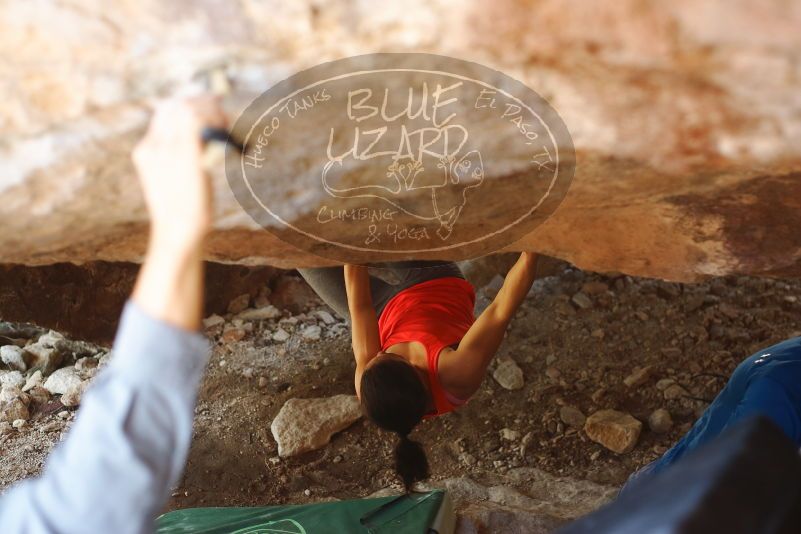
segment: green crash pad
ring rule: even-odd
[[[229,508],[197,508],[173,511],[157,518],[156,526],[158,534],[200,533],[217,534],[300,534],[367,533],[419,534],[424,533],[449,534],[453,532],[455,520],[450,500],[444,490],[390,497],[331,502],[305,505]]]

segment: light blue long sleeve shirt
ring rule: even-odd
[[[134,303],[129,301],[123,313],[110,364],[97,377],[85,395],[76,421],[66,441],[58,446],[50,456],[43,474],[39,478],[22,482],[8,490],[0,499],[0,534],[48,533],[115,534],[153,532],[155,518],[162,510],[171,489],[177,484],[185,464],[192,434],[192,426],[197,390],[210,353],[208,341],[199,334],[175,328],[152,318]]]

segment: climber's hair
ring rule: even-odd
[[[395,449],[395,469],[402,479],[407,492],[415,482],[428,478],[429,468],[424,448],[418,443],[410,440],[408,436],[426,413],[427,401],[429,394],[413,367],[407,362],[401,359],[378,356],[378,360],[365,370],[361,379],[361,402],[367,417],[379,427],[396,433],[400,437]]]

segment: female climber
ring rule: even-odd
[[[323,300],[342,316],[351,318],[352,345],[356,362],[355,389],[367,417],[380,427],[398,434],[399,440],[395,450],[395,466],[407,489],[415,482],[428,477],[428,464],[422,446],[407,437],[421,420],[450,412],[462,405],[479,389],[489,364],[501,344],[508,325],[534,282],[536,254],[524,252],[510,270],[495,300],[474,320],[475,291],[455,263],[424,261],[396,262],[371,270],[381,276],[373,276],[366,266],[350,265],[328,268],[304,269],[299,272]]]

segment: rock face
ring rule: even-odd
[[[590,439],[619,454],[627,453],[633,449],[637,442],[642,428],[642,423],[630,415],[613,410],[600,410],[587,418],[584,429]]]
[[[62,264],[32,267],[18,265],[8,266],[0,265],[0,316],[4,321],[31,322],[66,333],[74,338],[107,343],[112,341],[123,306],[131,294],[139,266],[135,264],[93,262],[85,265]],[[224,313],[230,300],[246,291],[265,286],[275,279],[279,270],[268,267],[245,267],[208,262],[206,266],[206,289],[204,306],[207,313]],[[41,356],[56,355],[47,347],[42,347]],[[35,338],[32,333],[15,337]],[[27,363],[37,365],[38,356]],[[9,335],[3,332],[0,325],[0,335]],[[61,298],[51,298],[57,294]]]
[[[596,509],[611,500],[616,492],[615,488],[568,477],[556,477],[538,469],[525,467],[511,470],[501,484],[485,486],[468,477],[451,478],[425,485],[419,489],[441,488],[448,491],[458,515],[457,533],[504,532],[549,533],[569,521]]]
[[[595,271],[614,271],[689,281],[709,274],[746,273],[798,276],[801,272],[801,157],[798,140],[801,130],[801,67],[796,56],[801,43],[801,6],[791,0],[759,3],[700,0],[649,2],[642,0],[578,0],[567,7],[559,0],[442,1],[394,3],[352,3],[270,0],[223,5],[207,1],[180,4],[127,3],[110,8],[86,1],[40,8],[36,2],[7,2],[0,8],[2,77],[15,81],[0,88],[0,128],[7,138],[0,148],[0,220],[0,263],[37,264],[140,259],[148,227],[128,154],[147,122],[149,99],[200,85],[222,73],[229,79],[231,114],[236,115],[252,97],[299,70],[335,58],[383,50],[431,52],[475,61],[518,78],[545,97],[558,111],[570,130],[577,153],[577,169],[571,190],[556,214],[510,249],[534,249]],[[209,260],[291,267],[324,263],[319,257],[297,250],[258,228],[236,204],[220,172],[214,180],[218,194],[216,230],[209,241]],[[314,211],[317,200],[300,196],[298,213]],[[70,68],[41,69],[42,62]],[[501,145],[489,159],[506,156]],[[511,207],[517,200],[511,194],[502,202]]]
[[[271,430],[278,445],[279,456],[287,457],[318,449],[329,442],[333,434],[348,427],[362,416],[360,404],[356,396],[338,395],[330,398],[300,399],[291,399],[286,402],[272,423]]]

